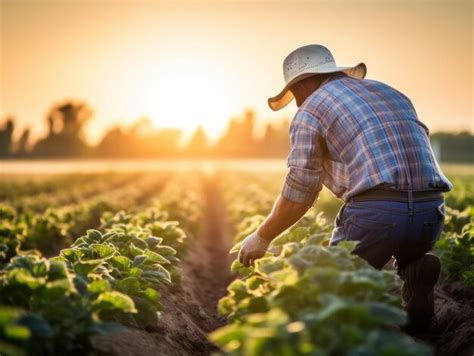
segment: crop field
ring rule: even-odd
[[[446,226],[433,251],[441,258],[443,268],[441,278],[435,290],[436,321],[428,332],[410,336],[402,331],[407,318],[400,297],[401,283],[390,262],[380,272],[350,253],[354,243],[344,242],[336,247],[328,247],[334,217],[342,204],[327,191],[322,192],[317,203],[301,221],[273,241],[266,255],[248,269],[235,260],[240,241],[254,230],[269,212],[283,182],[285,171],[279,171],[263,174],[249,170],[227,169],[165,170],[157,172],[102,172],[75,174],[2,175],[0,183],[0,355],[73,355],[96,354],[129,355],[200,355],[221,354],[246,355],[474,355],[474,171],[472,167],[448,166],[445,171],[456,187],[446,197]]]

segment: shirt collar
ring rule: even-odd
[[[343,72],[338,72],[333,75],[327,78],[321,83],[319,88],[320,88],[326,84],[334,80],[337,80],[343,78],[349,77],[350,76]]]

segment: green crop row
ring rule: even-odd
[[[0,354],[16,354],[23,351],[29,354],[82,354],[90,349],[90,340],[93,335],[102,334],[129,326],[143,327],[156,324],[163,309],[160,292],[164,284],[179,283],[181,271],[178,264],[186,249],[188,233],[194,225],[192,209],[183,221],[186,232],[170,217],[178,214],[164,200],[159,203],[154,202],[155,207],[131,214],[104,212],[99,222],[100,227],[95,230],[89,230],[68,248],[62,250],[57,256],[47,259],[34,249],[26,250],[19,248],[31,235],[31,230],[23,231],[20,222],[12,218],[11,210],[2,210],[3,223],[9,222],[12,229],[18,228],[19,234],[10,237],[6,244],[1,245],[4,265],[0,272]],[[58,221],[51,221],[50,225],[58,230],[64,229]],[[199,209],[200,202],[197,196],[194,201],[193,209]],[[38,233],[38,239],[44,238],[44,234]],[[37,219],[30,226],[36,226]]]
[[[474,287],[474,185],[474,181],[471,176],[449,177],[454,185],[454,189],[446,195],[446,216],[444,228],[440,238],[436,244],[434,251],[441,258],[443,275],[450,281],[460,281],[465,285],[470,288]]]
[[[17,209],[7,205],[0,206],[0,267],[20,251],[37,249],[47,256],[55,255],[60,249],[71,244],[77,236],[81,236],[88,229],[99,226],[102,215],[106,212],[116,212],[122,209],[132,208],[136,209],[142,204],[141,200],[147,201],[156,196],[156,185],[162,182],[155,177],[150,177],[141,181],[140,187],[132,186],[106,192],[93,197],[81,203],[59,207],[52,207],[43,212],[36,212],[25,208]]]
[[[272,241],[268,253],[251,267],[246,268],[236,260],[232,265],[232,270],[242,276],[229,285],[228,294],[219,301],[219,312],[228,317],[229,325],[219,329],[209,336],[225,353],[235,355],[428,355],[433,352],[427,345],[417,343],[399,330],[406,322],[406,315],[402,308],[400,298],[393,291],[399,289],[399,280],[394,271],[380,271],[373,268],[362,259],[350,253],[355,243],[342,243],[336,247],[328,247],[331,227],[320,214],[316,214],[313,209],[295,226]],[[266,215],[272,207],[265,195],[260,200],[257,191],[264,188],[243,182],[239,185],[232,183],[233,190],[226,193],[226,200],[232,221],[237,224],[235,245],[230,253],[236,253],[240,247],[239,241],[256,229],[263,219],[263,215],[251,215],[256,211]],[[247,199],[256,206],[234,205],[233,201],[243,201]]]
[[[87,175],[81,175],[82,179],[74,179],[71,176],[69,181],[64,178],[65,182],[63,182],[57,178],[49,178],[54,182],[59,180],[58,185],[49,187],[48,180],[45,178],[35,184],[44,185],[48,185],[48,189],[31,194],[24,194],[30,190],[26,186],[34,181],[16,181],[12,178],[7,181],[11,191],[0,203],[12,207],[19,213],[27,212],[34,213],[40,213],[51,207],[58,208],[80,203],[90,200],[96,200],[101,199],[106,195],[112,195],[114,190],[125,190],[133,183],[146,181],[147,175],[132,174],[118,175],[111,174],[110,176],[100,175],[92,175],[89,181],[86,180]]]
[[[32,323],[22,321],[32,332],[31,345],[47,354],[57,354],[63,351],[78,351],[87,346],[88,337],[96,332],[102,332],[103,321],[117,321],[127,325],[143,326],[156,323],[162,308],[159,302],[160,295],[158,291],[161,284],[179,280],[179,270],[177,266],[176,250],[162,243],[165,238],[153,236],[151,230],[160,230],[167,239],[174,238],[184,244],[186,234],[175,224],[154,218],[165,216],[152,210],[147,218],[151,222],[144,226],[138,226],[131,223],[115,223],[101,232],[97,230],[89,230],[85,236],[79,238],[70,248],[62,250],[59,256],[49,259],[42,258],[36,255],[23,255],[13,257],[0,273],[0,303],[22,308],[33,316]],[[37,328],[49,332],[34,333]]]
[[[98,173],[94,174],[91,173],[87,174],[72,174],[56,175],[52,176],[48,175],[31,176],[27,175],[23,176],[14,175],[10,176],[6,175],[2,175],[1,179],[2,183],[0,186],[0,201],[17,202],[21,202],[23,198],[32,199],[30,198],[39,199],[47,195],[52,196],[81,195],[85,192],[94,191],[98,191],[105,186],[109,186],[118,183],[125,182],[136,179],[139,175],[136,173],[129,174],[107,173]]]
[[[400,299],[389,291],[399,288],[398,280],[394,272],[376,270],[360,258],[350,253],[355,243],[342,243],[337,247],[326,247],[329,236],[325,233],[311,233],[311,229],[299,226],[292,229],[273,241],[267,256],[256,261],[254,267],[245,268],[236,260],[231,267],[243,276],[243,280],[237,279],[228,288],[229,294],[219,301],[220,314],[227,315],[231,324],[212,333],[210,338],[226,352],[237,355],[393,355],[431,355],[430,348],[414,341],[398,329],[406,323],[406,316],[401,307]],[[239,250],[237,244],[231,252]]]
[[[435,247],[436,254],[441,258],[443,274],[451,281],[460,281],[470,288],[474,288],[474,181],[472,176],[462,176],[451,178],[455,188],[446,196],[446,217],[445,226],[442,235]]]
[[[474,207],[467,207],[464,211],[460,212],[456,210],[447,208],[447,212],[446,225],[442,234],[435,246],[435,251],[442,261],[442,266],[443,274],[451,281],[462,281],[467,287],[474,288]]]

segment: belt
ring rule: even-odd
[[[409,202],[409,191],[388,190],[380,189],[373,189],[366,191],[349,198],[347,202],[368,201],[373,200],[392,201],[405,202]],[[430,201],[435,200],[444,199],[442,192],[438,190],[434,190],[430,191],[412,191],[412,202]]]

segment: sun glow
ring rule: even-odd
[[[193,58],[182,60],[170,60],[163,63],[157,69],[151,66],[143,67],[140,77],[139,90],[135,99],[131,101],[131,105],[140,105],[144,115],[150,118],[155,127],[175,127],[183,130],[184,134],[188,136],[199,126],[203,126],[210,139],[214,140],[221,134],[228,122],[230,109],[232,88],[224,67],[203,60],[197,61]]]
[[[137,119],[149,117],[155,127],[178,127],[184,130],[185,138],[201,124],[212,139],[216,139],[234,115],[241,116],[246,108],[253,108],[257,116],[257,125],[292,117],[297,109],[294,102],[281,111],[274,113],[267,107],[267,98],[276,94],[282,87],[281,61],[292,50],[301,45],[318,42],[329,46],[342,66],[365,61],[369,67],[369,78],[383,81],[407,94],[415,105],[419,116],[433,130],[474,130],[472,116],[472,30],[471,7],[469,2],[428,2],[417,2],[408,8],[388,1],[344,4],[344,16],[340,16],[340,5],[329,2],[305,2],[295,6],[292,2],[278,3],[231,2],[147,1],[30,1],[0,0],[1,45],[0,78],[0,116],[13,115],[16,121],[14,136],[18,138],[24,129],[29,128],[33,141],[48,134],[46,117],[52,104],[68,99],[83,101],[95,112],[85,127],[85,137],[91,145],[97,144],[112,126],[132,127]],[[355,29],[349,46],[346,37],[333,31],[338,28]],[[437,87],[441,82],[445,91],[457,93],[448,97]],[[448,47],[438,56],[440,41]],[[402,58],[399,53],[417,53]],[[383,16],[387,11],[391,13],[390,19]],[[450,71],[439,71],[447,66]]]

